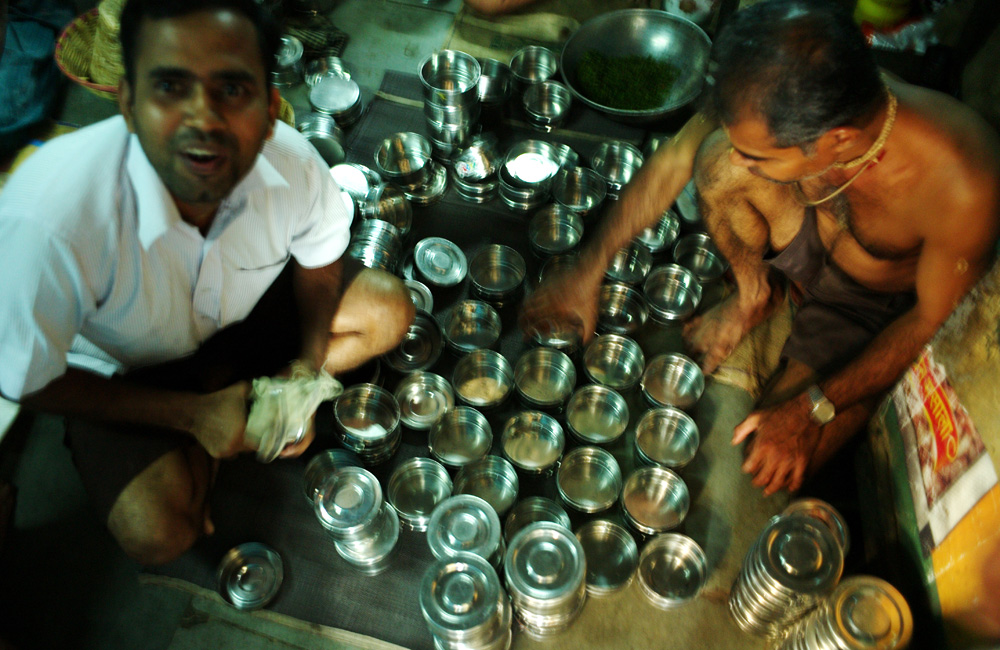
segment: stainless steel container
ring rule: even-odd
[[[325,114],[312,112],[296,117],[296,128],[313,146],[328,165],[332,167],[343,162],[346,158],[343,134],[333,117]]]
[[[514,372],[514,383],[516,390],[522,401],[530,406],[538,408],[552,408],[561,406],[572,393],[576,382],[576,371],[572,361],[564,352],[548,347],[537,347],[522,353],[515,365]]]
[[[354,125],[362,116],[364,108],[360,87],[354,80],[335,76],[325,76],[317,81],[309,91],[309,101],[315,111],[331,115],[341,128],[347,129]]]
[[[646,228],[636,237],[635,242],[648,248],[653,255],[659,254],[670,248],[677,239],[680,228],[680,219],[672,209],[668,209],[658,221],[653,226]]]
[[[411,203],[403,191],[392,185],[381,183],[371,189],[366,197],[359,205],[361,216],[366,219],[375,219],[384,221],[393,225],[399,232],[401,239],[405,239],[411,230],[413,213]]]
[[[694,314],[701,300],[702,294],[702,287],[692,273],[684,267],[674,264],[656,266],[650,271],[643,284],[643,292],[650,309],[650,317],[661,323],[671,323],[685,320]]]
[[[598,146],[591,158],[591,168],[604,178],[608,186],[608,198],[616,199],[619,193],[641,167],[644,161],[641,152],[633,145],[618,141],[608,141]]]
[[[448,649],[487,650],[504,647],[503,643],[509,639],[512,619],[509,600],[493,567],[479,556],[471,553],[458,553],[452,556],[437,560],[426,570],[420,584],[419,599],[421,611],[437,647]]]
[[[631,526],[640,532],[649,535],[664,532],[680,525],[686,517],[690,504],[690,496],[686,485],[682,479],[671,470],[658,467],[646,467],[635,470],[627,477],[621,493],[621,502],[624,519]]]
[[[311,87],[316,85],[319,81],[325,77],[338,77],[347,79],[351,78],[350,72],[345,68],[342,58],[335,56],[323,56],[312,60],[307,63],[304,69],[304,79],[307,85]]]
[[[481,72],[476,93],[482,105],[489,106],[503,105],[510,95],[512,83],[512,75],[509,65],[498,60],[479,58]]]
[[[465,278],[468,267],[467,260],[463,252],[459,247],[449,240],[437,237],[429,237],[421,240],[416,244],[414,251],[414,267],[424,281],[433,287],[450,287],[458,284]]]
[[[509,65],[514,82],[514,90],[516,94],[523,94],[529,86],[547,81],[555,75],[558,69],[558,57],[552,50],[539,46],[526,46],[516,51],[510,61]]]
[[[314,509],[318,519],[334,540],[341,542],[360,542],[370,537],[374,530],[383,502],[382,490],[378,479],[364,468],[347,466],[338,470],[322,484],[314,502]]]
[[[455,304],[445,317],[442,327],[447,345],[457,352],[464,353],[479,349],[490,348],[498,341],[501,333],[501,322],[498,314],[494,308],[485,302],[474,300],[464,300]]]
[[[375,465],[388,459],[394,454],[401,441],[400,414],[398,403],[392,394],[374,384],[360,384],[346,388],[333,405],[338,437],[344,446],[359,455],[365,465]]]
[[[681,354],[661,354],[650,360],[642,377],[641,385],[643,394],[653,407],[674,407],[684,410],[692,408],[700,398],[705,388],[704,376],[699,366],[689,358]]]
[[[532,523],[543,521],[555,523],[570,530],[571,524],[569,516],[559,504],[549,498],[537,496],[524,499],[517,502],[507,515],[504,526],[504,537],[508,544],[514,536],[523,528]]]
[[[500,517],[505,516],[517,499],[519,488],[519,480],[513,467],[506,459],[493,455],[487,455],[482,458],[463,465],[455,477],[454,490],[455,494],[470,494],[478,497],[489,503]]]
[[[459,406],[442,415],[431,427],[428,440],[429,451],[432,456],[448,467],[459,468],[486,457],[492,445],[492,431],[488,421],[479,411],[470,407]]]
[[[640,464],[661,466],[676,469],[683,467],[693,459],[700,443],[699,431],[696,423],[689,415],[675,408],[652,408],[645,412],[635,427],[635,458]]]
[[[602,284],[599,295],[598,304],[598,317],[597,328],[598,332],[631,336],[643,326],[648,318],[649,308],[644,297],[638,290],[623,283],[610,282]]]
[[[540,83],[530,85],[524,92],[522,99],[522,103],[528,122],[534,129],[544,132],[549,132],[560,127],[567,120],[572,104],[572,94],[566,86],[554,81],[545,81]]]
[[[584,372],[591,381],[622,392],[632,389],[640,382],[645,366],[645,359],[640,346],[632,339],[618,334],[604,334],[593,339],[584,350],[583,360]]]
[[[502,543],[499,518],[492,506],[480,497],[468,494],[461,494],[449,498],[438,504],[431,516],[427,531],[427,540],[432,553],[438,559],[453,557],[460,553],[473,553],[483,558],[496,568],[502,560]]]
[[[553,417],[537,411],[523,411],[509,418],[504,425],[501,438],[501,446],[504,456],[518,469],[530,474],[543,474],[553,469],[561,457],[566,443],[562,428]]]
[[[566,422],[571,433],[578,439],[588,444],[602,445],[612,443],[620,438],[628,426],[629,420],[629,410],[625,399],[613,389],[597,384],[592,384],[577,389],[567,403],[566,412]]]
[[[475,58],[465,53],[453,50],[442,50],[429,55],[418,65],[418,73],[423,89],[424,100],[443,105],[452,105],[467,106],[478,102],[479,84],[481,73],[480,65]]]
[[[470,291],[473,297],[490,303],[496,306],[502,306],[507,304],[520,293],[526,273],[526,264],[524,258],[513,248],[498,244],[490,244],[477,251],[469,262],[468,274],[470,281]]]
[[[404,280],[404,283],[410,295],[412,301],[418,312],[432,313],[434,304],[433,296],[429,288],[424,284],[416,280]]]
[[[829,527],[836,537],[845,557],[850,549],[850,538],[849,531],[846,521],[838,510],[827,502],[817,498],[807,497],[795,499],[790,502],[781,514],[800,514],[810,516],[822,522]]]
[[[401,422],[413,430],[429,430],[436,421],[454,406],[454,393],[450,384],[445,378],[433,373],[419,371],[410,374],[402,379],[397,386],[394,395],[400,408]]]
[[[383,501],[369,536],[363,539],[344,542],[335,541],[334,546],[340,556],[366,575],[376,575],[385,571],[390,565],[391,554],[395,550],[399,535],[399,520],[396,512],[388,503]]]
[[[414,190],[424,185],[430,176],[431,146],[429,141],[421,135],[411,132],[399,132],[384,139],[379,145],[374,155],[375,169],[387,181],[405,190]]]
[[[428,164],[428,178],[424,183],[418,186],[404,191],[404,196],[413,203],[420,206],[426,206],[434,204],[442,198],[448,188],[448,173],[446,168],[432,159]]]
[[[320,492],[323,483],[335,472],[340,468],[350,466],[361,467],[362,463],[360,458],[355,454],[345,449],[327,449],[310,458],[304,471],[304,493],[307,500],[310,504],[315,504],[316,495]]]
[[[560,464],[557,474],[556,485],[562,501],[574,510],[590,514],[606,510],[616,502],[622,489],[622,476],[618,463],[610,453],[597,447],[585,447],[576,448],[567,453]]]
[[[282,35],[275,56],[275,67],[271,74],[271,81],[272,85],[283,88],[293,86],[303,80],[303,60],[304,46],[298,38],[290,35]]]
[[[554,204],[541,209],[532,216],[528,227],[529,244],[533,252],[542,257],[564,254],[576,248],[583,236],[584,226],[582,218],[570,209]]]
[[[689,537],[675,533],[662,533],[647,542],[639,558],[639,584],[644,595],[656,606],[662,609],[670,609],[683,604],[697,597],[707,580],[707,558],[699,545]]]
[[[596,172],[587,168],[574,166],[570,168],[563,168],[554,176],[551,191],[552,197],[556,203],[579,215],[587,223],[594,222],[607,195],[607,187],[603,177]]]
[[[437,362],[444,345],[444,338],[439,325],[428,312],[418,310],[404,337],[397,347],[386,354],[382,357],[390,368],[401,373],[405,373],[429,369]]]
[[[617,251],[605,273],[605,277],[614,282],[624,283],[630,285],[636,285],[642,283],[649,273],[652,266],[652,257],[649,249],[641,245],[632,244]]]
[[[594,596],[602,596],[618,592],[628,587],[635,574],[639,556],[637,545],[630,532],[618,524],[605,520],[591,520],[579,527],[575,533],[584,551],[587,569],[586,578],[587,594]]]
[[[267,605],[277,593],[283,581],[283,563],[279,554],[272,548],[264,544],[252,542],[241,544],[228,551],[221,561],[217,571],[217,583],[219,591],[224,599],[238,609],[249,610],[259,609]]]
[[[480,349],[470,353],[458,361],[452,374],[452,384],[457,396],[462,402],[481,409],[490,409],[498,406],[506,400],[513,387],[513,371],[504,356],[492,350]]]
[[[680,238],[675,244],[673,250],[674,262],[690,270],[702,285],[716,280],[722,277],[728,268],[728,263],[707,233],[693,233]]]
[[[452,481],[446,469],[439,463],[429,458],[415,457],[401,463],[393,472],[389,480],[386,495],[389,503],[396,511],[402,525],[411,530],[422,531],[426,530],[432,513],[437,505],[452,495]]]

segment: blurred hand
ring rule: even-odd
[[[315,438],[315,412],[310,418],[307,425],[306,431],[302,438],[299,442],[286,446],[279,454],[279,458],[295,458],[302,454],[309,446]]]
[[[721,362],[728,358],[750,327],[750,319],[739,309],[738,294],[734,293],[703,314],[692,319],[684,325],[682,334],[692,355],[699,363],[704,374],[709,374],[715,370]]]
[[[518,323],[526,336],[530,337],[537,333],[545,335],[555,332],[573,331],[584,345],[595,335],[601,274],[590,273],[575,267],[574,268],[549,277],[535,290],[523,304]]]
[[[808,404],[799,397],[773,407],[752,413],[734,429],[732,444],[739,444],[753,434],[745,450],[745,460],[740,470],[753,476],[752,484],[763,489],[767,497],[783,488],[793,492],[801,487],[807,469],[820,440],[822,430],[810,417]]]
[[[226,458],[253,449],[244,442],[248,411],[248,402],[251,386],[250,382],[242,381],[218,391],[199,396],[195,409],[195,418],[192,428],[192,434],[213,458]]]

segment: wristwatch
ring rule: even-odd
[[[834,404],[826,397],[818,386],[814,384],[808,388],[807,394],[811,404],[810,416],[813,421],[819,425],[824,425],[833,420],[836,414],[836,410]]]

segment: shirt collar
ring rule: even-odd
[[[135,134],[131,134],[127,154],[126,168],[135,193],[139,240],[145,249],[149,249],[156,240],[182,219],[172,197],[148,159]],[[257,190],[277,189],[290,187],[288,182],[263,155],[259,154],[252,169],[225,201],[240,203],[249,194]]]

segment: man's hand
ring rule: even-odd
[[[754,434],[747,447],[742,471],[753,475],[753,484],[764,489],[766,497],[786,487],[790,491],[797,491],[801,486],[807,469],[821,439],[821,428],[810,418],[808,406],[801,396],[773,407],[752,413],[734,429],[733,445],[738,444]]]
[[[213,458],[224,458],[234,456],[241,452],[253,450],[244,441],[248,410],[247,405],[251,387],[250,383],[243,381],[218,391],[199,396],[195,410],[196,414],[191,433]]]
[[[751,318],[741,311],[738,299],[738,294],[734,293],[704,314],[694,318],[684,325],[682,333],[690,351],[699,362],[704,374],[710,374],[730,355],[748,330]]]
[[[538,287],[524,303],[519,320],[520,327],[529,337],[535,333],[547,334],[570,330],[576,332],[584,345],[594,336],[596,328],[600,286],[603,270],[597,273],[575,267],[548,278]]]
[[[294,458],[300,456],[309,446],[315,438],[315,412],[310,418],[308,422],[306,431],[302,439],[296,443],[285,447],[279,454],[279,458]]]

